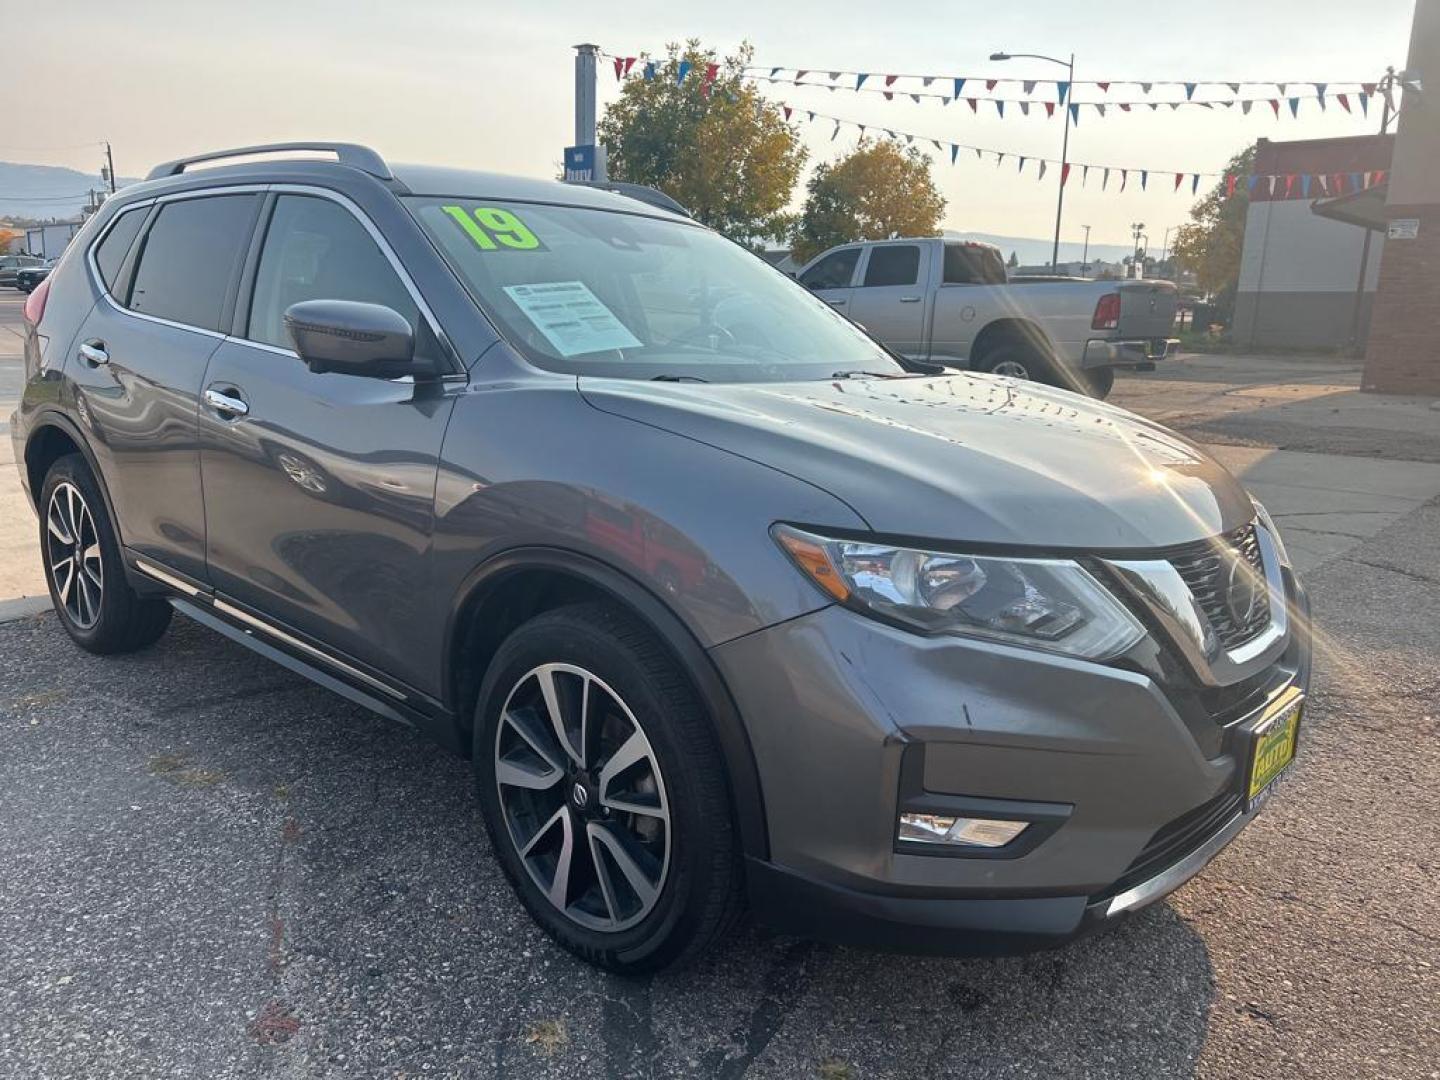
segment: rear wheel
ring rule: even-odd
[[[704,951],[733,922],[741,904],[738,853],[724,770],[708,719],[683,674],[653,635],[629,616],[605,605],[581,604],[545,613],[521,626],[502,644],[488,670],[477,703],[474,756],[477,787],[493,846],[509,879],[532,916],[564,947],[602,968],[634,974],[684,964]]]
[[[1087,390],[1091,397],[1104,400],[1112,390],[1115,379],[1115,369],[1110,367],[1103,367],[1085,370],[1083,375]]]
[[[40,544],[52,603],[63,627],[75,642],[92,653],[107,654],[135,651],[153,643],[167,628],[173,611],[166,601],[138,596],[127,582],[118,542],[99,487],[84,459],[76,453],[59,458],[49,470],[41,490]]]

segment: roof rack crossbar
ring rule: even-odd
[[[353,167],[383,180],[393,179],[393,175],[383,158],[371,148],[356,144],[337,142],[311,142],[307,141],[268,144],[221,150],[181,158],[158,165],[149,172],[146,179],[150,180],[182,174],[189,166],[205,162],[255,155],[296,151],[317,151],[334,152],[339,163]]]

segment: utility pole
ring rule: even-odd
[[[1350,342],[1351,349],[1358,352],[1360,348],[1362,315],[1374,229],[1364,228],[1360,264],[1352,307]],[[1377,87],[1382,91],[1382,114],[1380,128],[1381,136],[1387,133],[1391,119],[1394,87],[1397,76],[1394,66],[1389,66]],[[1403,78],[1403,72],[1398,77]]]
[[[107,170],[110,192],[113,196],[117,189],[115,171],[113,161],[113,155],[110,142],[106,141]]]
[[[1082,272],[1088,271],[1088,247],[1091,230],[1091,225],[1082,225],[1085,233],[1084,245],[1082,257]]]

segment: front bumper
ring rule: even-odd
[[[1172,356],[1178,348],[1179,338],[1151,338],[1127,340],[1092,339],[1085,342],[1081,364],[1082,368],[1117,367],[1144,370],[1153,370],[1155,364]]]
[[[1196,873],[1252,819],[1239,802],[1241,730],[1259,707],[1252,700],[1213,722],[1225,730],[1197,737],[1193,704],[1180,711],[1156,680],[1139,671],[958,638],[921,638],[834,606],[721,646],[713,652],[745,718],[761,775],[770,843],[768,860],[752,859],[748,871],[751,905],[761,921],[798,935],[911,951],[1012,952],[1056,945],[1163,897]],[[1061,820],[1049,835],[1014,857],[914,852],[896,842],[895,826],[906,766],[919,751],[925,792],[974,800],[1024,800],[1056,808]],[[1256,690],[1263,699],[1309,682],[1308,618],[1295,618],[1284,656],[1276,661],[1277,679]],[[1294,580],[1291,602],[1305,614],[1305,598]]]

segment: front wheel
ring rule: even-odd
[[[118,541],[98,485],[83,457],[75,453],[59,458],[50,468],[41,489],[40,543],[51,601],[64,629],[75,642],[88,651],[99,654],[132,652],[154,643],[168,626],[173,609],[163,600],[138,596],[127,582]]]
[[[695,958],[729,927],[739,910],[741,876],[724,768],[708,718],[683,674],[652,633],[622,611],[595,603],[548,611],[520,627],[501,645],[484,678],[475,715],[474,764],[478,792],[493,845],[507,876],[530,913],[561,945],[593,964],[612,971],[638,973],[681,965]]]

